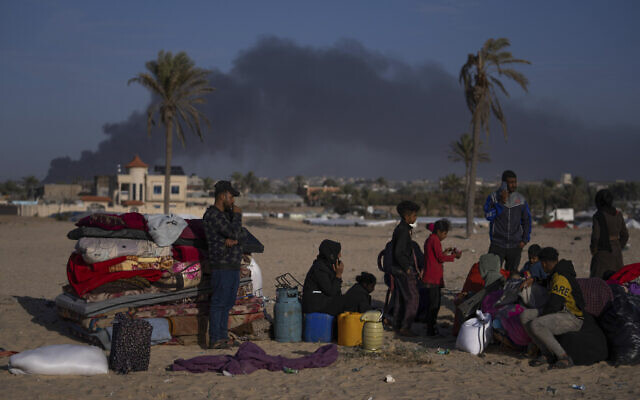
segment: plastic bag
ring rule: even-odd
[[[95,346],[64,344],[46,346],[31,350],[28,350],[12,356],[9,361],[9,371],[14,374],[68,375],[95,375],[108,373],[108,364],[107,359],[102,350]]]
[[[479,309],[476,313],[477,317],[467,320],[460,329],[456,342],[456,348],[463,351],[476,355],[480,354],[485,350],[486,346],[490,343],[492,338],[491,315],[488,313],[482,313]]]
[[[610,307],[604,312],[599,321],[608,341],[610,359],[616,365],[629,365],[640,364],[640,297],[635,295],[627,294],[621,286],[614,284],[610,286],[614,295],[614,299]]]

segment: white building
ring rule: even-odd
[[[149,166],[145,163],[137,155],[124,167],[128,170],[126,174],[118,174],[116,177],[117,184],[116,189],[113,194],[113,203],[127,207],[141,206],[145,204],[153,205],[154,208],[160,209],[164,200],[164,174],[149,174],[148,169]],[[187,177],[184,175],[171,175],[170,180],[171,193],[170,196],[170,207],[183,206],[186,202],[187,184]]]

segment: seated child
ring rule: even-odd
[[[530,366],[537,366],[546,363],[552,364],[553,368],[567,368],[573,366],[573,361],[556,339],[555,336],[570,332],[580,331],[583,323],[585,303],[581,289],[576,280],[576,273],[571,261],[562,259],[558,261],[558,251],[550,246],[540,250],[539,258],[544,271],[550,276],[548,285],[549,299],[542,311],[535,309],[527,309],[520,314],[520,321],[530,337],[543,354],[539,358],[530,361]]]
[[[344,312],[354,312],[363,313],[372,309],[371,302],[371,297],[370,293],[374,291],[376,283],[376,278],[373,274],[366,272],[362,272],[356,279],[357,283],[352,286],[343,296],[344,306]]]
[[[425,268],[422,279],[428,293],[429,306],[426,312],[427,332],[427,336],[433,336],[439,333],[436,326],[437,316],[440,307],[441,289],[444,285],[443,276],[443,262],[451,262],[461,257],[461,252],[454,249],[448,249],[443,253],[441,242],[447,237],[450,226],[449,220],[443,219],[435,222],[431,234],[424,244]]]
[[[541,250],[541,246],[534,244],[529,247],[528,252],[529,261],[525,263],[519,274],[523,276],[523,277],[540,282],[546,280],[548,276],[544,270],[539,260],[539,254]]]

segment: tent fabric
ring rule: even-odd
[[[553,221],[543,225],[544,228],[567,228],[568,226],[567,222],[559,220],[554,220],[556,221]]]

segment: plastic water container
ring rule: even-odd
[[[322,342],[327,343],[332,341],[333,337],[333,329],[335,317],[331,315],[322,313],[308,313],[304,315],[304,342]]]
[[[253,290],[253,294],[256,296],[262,296],[262,274],[261,269],[253,257],[251,257],[251,263],[246,267],[251,271],[251,275]]]
[[[276,342],[300,342],[302,334],[302,309],[298,297],[298,288],[279,288],[276,292],[276,302],[274,307],[275,321],[274,330]]]
[[[362,334],[364,322],[361,319],[362,313],[348,312],[344,312],[338,316],[338,345],[345,346],[356,346],[362,344]]]
[[[361,316],[361,321],[364,321],[364,325],[362,333],[362,346],[365,351],[370,352],[376,352],[381,350],[383,343],[384,328],[381,321],[382,317],[382,312],[373,310],[365,313]]]

